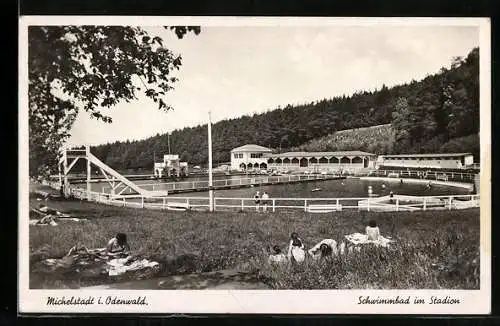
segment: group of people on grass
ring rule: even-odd
[[[301,263],[305,261],[307,253],[313,260],[318,260],[340,254],[344,254],[346,250],[346,245],[344,241],[338,247],[338,243],[333,239],[324,239],[316,244],[306,252],[304,243],[300,236],[294,231],[290,237],[287,254],[285,255],[278,245],[273,246],[272,251],[268,259],[268,263]],[[109,240],[106,246],[105,251],[108,256],[115,257],[124,257],[130,255],[130,247],[128,243],[126,234],[119,232],[116,236]],[[381,237],[379,228],[374,220],[370,220],[365,229],[365,233],[368,241],[376,241]],[[349,246],[347,250],[351,252],[355,250],[359,251],[359,247],[353,246]]]
[[[314,260],[320,260],[340,254],[344,254],[346,250],[346,243],[342,242],[338,247],[338,242],[333,239],[323,239],[311,248],[307,252],[303,241],[296,232],[293,232],[290,237],[287,254],[282,253],[280,246],[276,245],[272,248],[272,252],[267,259],[270,264],[280,264],[287,263],[298,264],[303,263],[306,259],[307,255]],[[381,237],[379,228],[374,220],[370,220],[365,229],[366,238],[368,242],[377,242]],[[347,252],[359,251],[361,247],[348,245]]]

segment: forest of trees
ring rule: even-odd
[[[287,105],[265,113],[225,120],[215,123],[212,128],[213,158],[214,163],[230,161],[230,149],[246,144],[251,143],[282,150],[298,147],[312,140],[329,135],[340,130],[387,124],[392,124],[394,144],[379,149],[397,153],[403,153],[472,151],[478,159],[479,147],[478,135],[479,129],[479,48],[474,48],[467,56],[454,58],[449,68],[442,68],[439,73],[429,76],[418,82],[414,80],[409,83],[389,88],[384,85],[381,89],[373,92],[365,91],[356,93],[351,96],[340,96],[300,105]],[[159,135],[139,141],[116,142],[91,148],[93,153],[113,168],[126,169],[152,168],[155,152],[158,158],[168,152],[167,134]],[[206,164],[208,159],[207,144],[207,125],[200,125],[176,130],[170,134],[170,143],[171,153],[179,154],[181,159],[193,164]],[[351,150],[361,149],[359,144],[353,143]]]

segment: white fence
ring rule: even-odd
[[[340,177],[338,174],[309,174],[299,175],[289,174],[291,175],[271,176],[256,176],[241,178],[223,179],[213,180],[212,184],[214,188],[222,187],[252,185],[280,183],[286,183],[311,180],[327,180]],[[201,180],[199,181],[171,182],[161,183],[156,183],[140,184],[140,187],[150,190],[157,190],[159,189],[168,191],[177,190],[201,189],[209,187],[209,180]]]
[[[237,198],[215,197],[213,204],[214,210],[222,211],[264,210],[272,212],[280,210],[302,210],[308,212],[329,212],[350,209],[372,211],[403,211],[436,210],[447,210],[479,207],[479,195],[464,195],[430,196],[421,197],[417,196],[406,196],[396,195],[393,199],[387,196],[374,198],[366,197],[340,198],[271,198],[257,205],[252,198]],[[148,197],[134,196],[118,198],[111,198],[106,194],[91,191],[90,200],[106,204],[127,207],[173,210],[209,210],[209,197]],[[72,188],[72,195],[83,200],[87,200],[87,194],[84,189]]]

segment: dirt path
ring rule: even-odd
[[[182,290],[213,289],[247,290],[262,289],[270,289],[270,287],[258,280],[256,276],[234,270],[220,270],[222,271],[164,277],[118,283],[86,287],[82,287],[81,289],[105,290],[109,289],[134,290]]]

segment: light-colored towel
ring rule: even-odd
[[[377,240],[368,240],[368,236],[366,234],[358,233],[352,233],[354,234],[346,235],[345,237],[346,239],[355,245],[372,243],[380,246],[385,247],[389,245],[389,243],[393,242],[395,241],[384,237],[380,235]]]
[[[268,263],[271,264],[280,264],[287,263],[288,261],[287,257],[283,254],[277,254],[273,255],[270,255],[268,258]]]
[[[138,260],[131,262],[130,261],[133,257],[129,256],[125,258],[121,258],[113,259],[107,262],[108,268],[108,272],[109,276],[114,276],[121,275],[129,271],[134,271],[154,267],[159,265],[159,263],[154,261],[149,261],[146,259]]]

